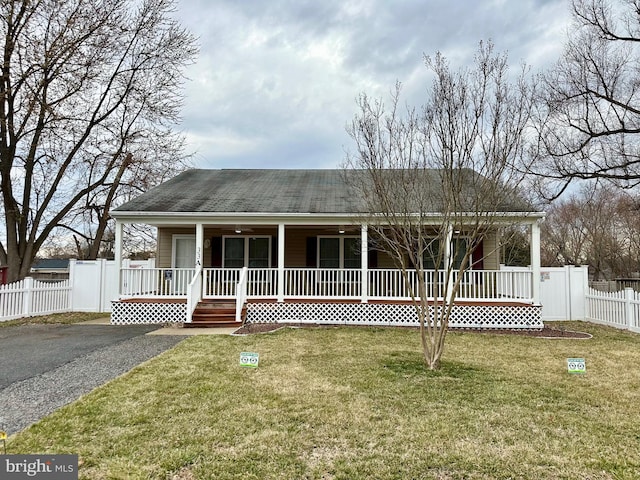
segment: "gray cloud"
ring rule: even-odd
[[[479,40],[492,38],[498,51],[508,51],[513,68],[524,61],[539,69],[552,63],[560,53],[568,20],[567,0],[495,0],[491,1],[453,0],[354,0],[350,1],[244,0],[183,0],[177,15],[200,39],[201,53],[197,64],[189,69],[183,127],[192,149],[196,150],[196,166],[218,168],[242,167],[305,168],[337,167],[342,161],[349,141],[344,128],[355,112],[355,99],[362,91],[374,96],[385,96],[397,80],[403,82],[406,99],[417,102],[429,84],[429,74],[423,63],[423,55],[441,51],[455,66],[470,63]]]

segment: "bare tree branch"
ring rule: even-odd
[[[38,251],[61,223],[78,228],[93,214],[83,212],[84,206],[99,212],[97,228],[92,224],[84,225],[84,237],[91,238],[99,245],[109,217],[109,210],[134,189],[145,189],[186,166],[187,159],[182,152],[183,140],[170,129],[178,119],[182,103],[181,88],[184,67],[193,60],[196,51],[194,38],[173,19],[174,0],[6,0],[0,8],[0,32],[3,60],[0,84],[0,177],[5,239],[0,246],[9,267],[10,281],[25,276]],[[91,247],[92,256],[100,249]],[[175,140],[172,146],[164,138]]]
[[[545,87],[540,118],[540,138],[544,154],[531,170],[542,177],[547,176],[556,186],[551,188],[550,196],[557,197],[559,187],[576,179],[608,179],[623,187],[633,187],[640,182],[640,90],[639,76],[640,20],[638,13],[638,2],[625,0],[573,0],[572,8],[574,23],[563,54],[556,66],[545,74]]]
[[[400,111],[400,86],[397,85],[388,108],[379,100],[372,100],[363,93],[358,100],[358,112],[348,129],[357,149],[346,158],[346,177],[363,203],[361,221],[368,225],[376,248],[387,252],[402,271],[420,322],[421,343],[426,365],[432,369],[439,367],[452,310],[465,272],[472,264],[474,254],[489,235],[496,236],[499,229],[510,224],[503,213],[531,211],[531,207],[519,196],[518,187],[523,179],[522,164],[528,158],[531,117],[534,105],[535,84],[527,77],[525,68],[514,83],[509,80],[506,55],[496,55],[491,44],[480,43],[473,68],[452,70],[442,54],[426,58],[426,65],[436,76],[421,110],[410,107]]]

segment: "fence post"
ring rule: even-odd
[[[68,299],[69,311],[74,311],[74,305],[75,297],[74,299],[75,283],[76,263],[76,259],[69,259],[69,274],[68,283],[70,287]]]
[[[23,303],[22,316],[26,317],[30,316],[32,308],[32,293],[34,286],[34,282],[32,277],[24,277],[24,289]]]
[[[633,314],[634,314],[632,302],[634,295],[634,290],[627,286],[624,290],[625,310],[626,322],[628,330],[632,330],[633,324]]]

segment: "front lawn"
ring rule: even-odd
[[[68,312],[45,315],[40,315],[31,317],[27,317],[0,322],[0,328],[31,324],[72,324],[109,317],[110,313]]]
[[[170,351],[62,409],[10,440],[9,453],[79,453],[81,479],[298,479],[412,479],[629,479],[640,478],[640,335],[575,322],[567,326],[594,334],[591,340],[555,340],[491,334],[449,333],[442,371],[431,373],[423,367],[416,330],[369,328],[286,329],[275,333],[245,337],[193,336]],[[587,375],[567,374],[567,357],[586,357]],[[259,352],[261,362],[257,370],[238,366],[241,351]]]

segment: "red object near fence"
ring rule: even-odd
[[[8,266],[0,266],[0,285],[3,285],[7,283]]]

